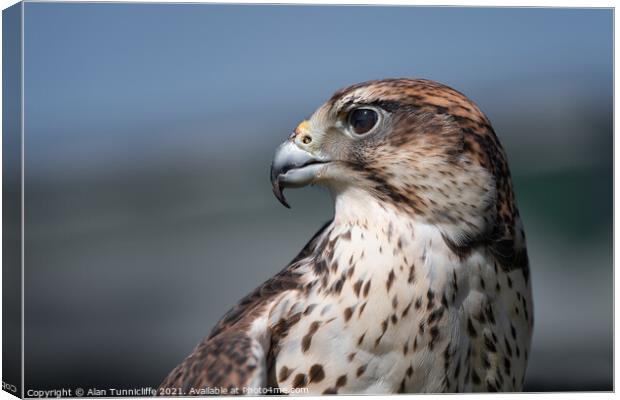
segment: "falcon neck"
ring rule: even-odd
[[[381,228],[383,227],[387,228],[390,223],[395,221],[400,221],[400,223],[415,222],[412,216],[396,209],[393,205],[384,203],[374,196],[363,190],[354,188],[350,188],[334,194],[335,204],[334,226],[347,225],[372,226]]]
[[[439,228],[400,210],[391,204],[385,203],[359,189],[352,189],[338,193],[335,197],[335,213],[333,223],[325,238],[325,248],[326,264],[335,266],[334,279],[338,279],[348,266],[355,265],[355,274],[384,274],[385,279],[389,279],[389,271],[402,271],[415,260],[429,281],[445,282],[448,277],[446,255],[450,253]],[[432,259],[442,260],[441,268],[433,268]]]
[[[426,257],[436,251],[441,251],[442,242],[440,233],[436,228],[421,221],[389,204],[382,202],[375,197],[359,189],[350,189],[335,195],[335,213],[333,223],[324,238],[323,254],[326,264],[333,267],[333,279],[337,280],[344,274],[355,274],[356,279],[370,274],[383,277],[378,279],[390,279],[388,275],[390,271],[401,271],[415,259],[420,263],[425,263]]]

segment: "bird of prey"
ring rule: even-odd
[[[174,389],[166,394],[243,393],[311,393],[316,394],[496,391],[520,391],[523,386],[533,325],[533,306],[525,236],[516,203],[506,155],[487,117],[465,95],[444,85],[424,79],[388,79],[360,83],[338,91],[278,147],[270,170],[274,195],[286,206],[283,189],[314,184],[327,186],[334,199],[334,218],[320,229],[288,266],[241,300],[217,324],[207,338],[163,382],[160,389]]]

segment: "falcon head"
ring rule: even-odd
[[[282,192],[284,188],[317,184],[326,185],[337,199],[345,194],[367,194],[392,207],[427,223],[443,227],[451,240],[460,243],[494,230],[498,237],[514,233],[514,218],[517,214],[505,155],[487,118],[473,102],[455,90],[433,81],[415,79],[389,79],[361,83],[339,90],[307,120],[300,123],[287,140],[278,147],[271,168],[271,179],[274,193],[281,203],[288,207]]]

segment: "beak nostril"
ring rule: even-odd
[[[306,135],[302,137],[302,143],[304,144],[308,144],[312,142],[312,138],[310,136]]]

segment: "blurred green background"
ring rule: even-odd
[[[287,192],[293,210],[283,209],[272,196],[267,172],[274,149],[291,130],[340,87],[368,79],[408,76],[439,80],[470,96],[488,114],[508,154],[527,235],[535,297],[535,330],[526,390],[611,390],[613,361],[612,201],[613,128],[612,9],[551,9],[293,6],[225,6],[190,4],[93,4],[25,3],[25,225],[26,389],[49,389],[63,387],[133,388],[156,385],[206,335],[220,316],[242,296],[286,265],[333,212],[328,194],[319,187]]]

